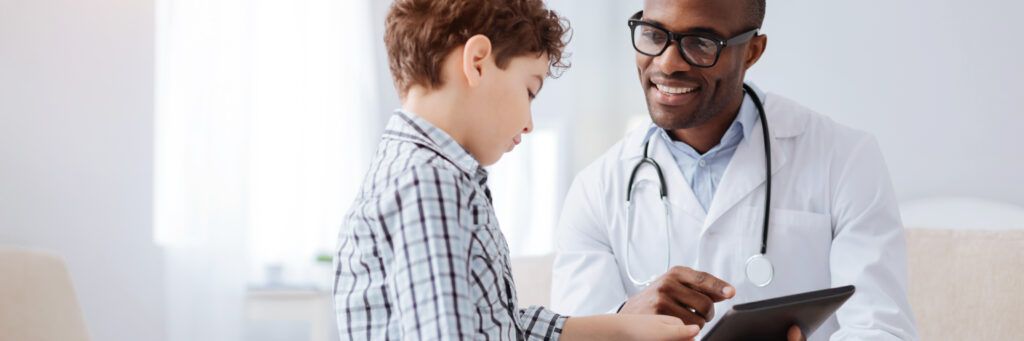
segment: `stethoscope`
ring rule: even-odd
[[[762,126],[764,141],[764,149],[766,164],[766,193],[765,197],[763,226],[760,252],[748,258],[745,265],[745,273],[748,280],[752,284],[759,287],[764,287],[770,284],[773,278],[774,272],[772,264],[766,256],[769,227],[769,218],[772,181],[771,176],[771,163],[770,140],[766,116],[762,101],[753,89],[744,83],[744,91],[751,96],[758,111]],[[627,275],[634,285],[643,287],[648,285],[656,279],[657,275],[645,281],[637,279],[632,272],[630,266],[630,248],[635,211],[635,207],[632,198],[634,183],[637,173],[643,165],[648,164],[654,168],[658,176],[659,184],[660,198],[665,210],[665,219],[666,249],[668,253],[665,266],[666,273],[670,268],[672,252],[671,239],[670,205],[667,196],[667,187],[661,167],[655,160],[648,155],[649,139],[644,146],[643,158],[634,166],[629,179],[626,198],[627,214],[627,240],[625,248],[625,266]]]

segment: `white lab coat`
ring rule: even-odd
[[[774,265],[774,280],[764,289],[751,285],[745,278],[745,261],[760,250],[765,189],[765,168],[763,136],[760,120],[740,144],[722,178],[707,213],[699,204],[667,147],[658,139],[652,139],[650,153],[661,166],[666,179],[671,210],[671,263],[704,271],[732,283],[738,291],[733,299],[716,304],[716,317],[702,330],[702,336],[732,305],[790,294],[851,284],[856,285],[856,293],[834,316],[823,324],[808,340],[866,339],[870,340],[917,339],[906,288],[907,274],[905,238],[895,196],[879,146],[871,136],[838,124],[783,97],[767,94],[764,98],[771,138],[773,193],[767,256]],[[637,208],[633,239],[627,238],[625,198],[629,173],[641,157],[646,128],[637,129],[577,175],[567,195],[557,232],[552,291],[552,309],[572,316],[614,312],[626,298],[641,290],[630,282],[624,269],[625,242],[632,239],[630,266],[637,277],[644,279],[663,273],[667,256],[663,205],[658,201],[656,173],[647,165],[638,174],[636,194]]]

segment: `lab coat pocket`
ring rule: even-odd
[[[813,212],[779,209],[772,209],[767,253],[774,266],[774,278],[771,287],[784,288],[784,291],[776,294],[788,294],[830,287],[829,259],[832,235],[831,230],[831,218],[827,215]]]

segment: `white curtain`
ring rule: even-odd
[[[633,117],[647,117],[641,88],[637,79],[635,62],[626,20],[643,5],[640,0],[604,1],[546,0],[547,5],[569,20],[573,29],[573,37],[567,49],[572,66],[559,79],[546,79],[544,88],[533,106],[535,132],[525,137],[523,143],[494,166],[490,182],[495,198],[496,214],[507,237],[512,254],[516,256],[545,254],[553,251],[553,236],[564,195],[577,172],[590,163],[623,136]]]
[[[496,214],[513,256],[543,255],[553,251],[553,232],[561,204],[559,189],[563,183],[561,175],[564,165],[560,160],[560,156],[565,155],[565,150],[559,147],[561,143],[557,120],[543,120],[544,125],[535,124],[535,131],[524,138],[524,142],[512,152],[504,155],[500,161],[489,169],[489,185],[493,194]]]
[[[247,286],[326,287],[332,274],[314,261],[317,255],[332,253],[341,219],[350,204],[389,111],[399,106],[392,91],[380,39],[387,2],[365,0],[158,0],[156,159],[156,239],[167,250],[168,328],[171,340],[239,340],[244,334],[243,302]],[[640,2],[550,0],[548,5],[568,17],[576,31],[569,48],[574,66],[561,79],[549,80],[534,107],[536,131],[492,169],[491,183],[499,216],[514,256],[549,253],[562,198],[574,174],[622,136],[622,128],[630,116],[645,113],[624,21]]]
[[[331,275],[315,257],[332,252],[341,218],[352,199],[373,148],[367,135],[379,110],[374,106],[377,86],[373,71],[371,23],[367,1],[301,0],[158,0],[157,52],[155,233],[158,244],[165,246],[169,340],[239,340],[243,338],[245,288],[268,285],[324,289]]]

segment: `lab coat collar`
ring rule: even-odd
[[[661,166],[668,184],[669,201],[700,221],[704,221],[704,231],[708,228],[744,198],[764,183],[766,179],[764,169],[765,165],[762,124],[760,118],[740,143],[724,174],[715,197],[706,213],[699,203],[675,163],[671,154],[659,139],[654,139],[650,145],[650,154]],[[783,140],[802,134],[807,123],[808,117],[794,112],[794,107],[789,100],[769,93],[765,93],[761,95],[769,122],[769,134],[771,143],[772,163],[772,174],[776,173],[788,162],[789,156],[780,145]],[[649,136],[649,129],[645,127],[632,132],[626,139],[620,159],[629,172],[642,156],[644,142]],[[638,180],[649,180],[658,181],[655,172],[641,171],[638,175]],[[681,183],[672,179],[684,179]]]
[[[795,108],[791,100],[768,92],[761,92],[757,87],[752,85],[763,101],[769,121],[769,133],[773,140],[796,137],[803,133],[809,117],[792,112]],[[627,135],[623,142],[623,148],[619,156],[620,161],[634,161],[639,159],[643,152],[643,145],[653,132],[650,128],[654,124],[649,120],[642,127],[634,130]],[[752,132],[762,130],[759,124],[751,127],[744,140],[753,139]],[[756,139],[761,140],[763,135],[757,135]]]
[[[766,182],[764,143],[762,122],[759,118],[754,129],[748,137],[741,142],[727,167],[712,201],[702,230],[707,230],[713,223]],[[783,139],[773,135],[770,139],[771,165],[771,174],[775,174],[788,163],[789,155],[780,145]],[[770,109],[766,108],[768,118],[769,136],[771,136],[773,121]],[[763,203],[763,197],[758,200]]]
[[[674,157],[663,139],[656,138],[652,140],[647,154],[656,161],[662,170],[666,184],[669,203],[698,221],[704,221],[706,217],[706,211],[697,199],[695,194],[675,161]],[[647,182],[657,184],[659,180],[655,171],[648,166],[644,166],[638,171],[636,183]],[[639,154],[636,161],[624,163],[623,167],[627,167],[626,171],[631,171],[639,160]],[[682,182],[672,180],[681,178]],[[639,146],[642,154],[643,145]]]

